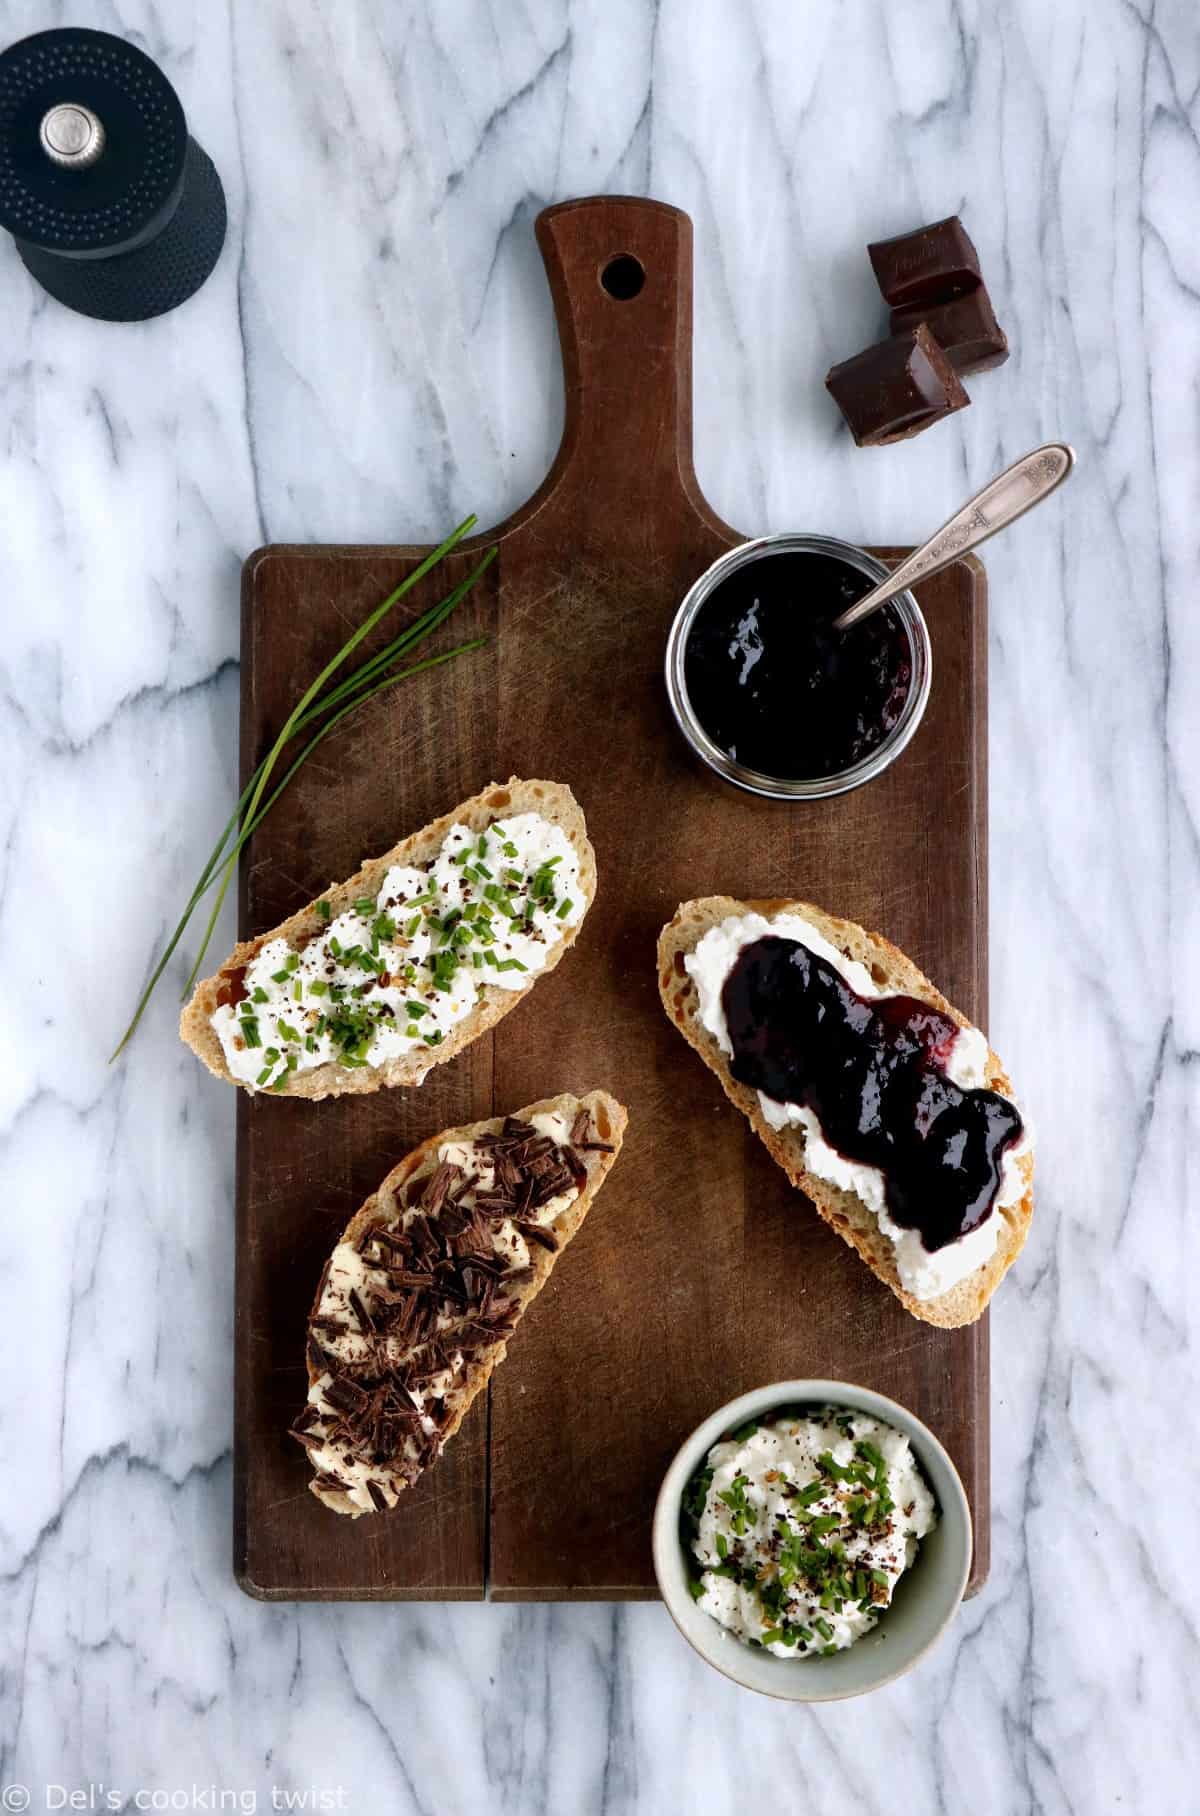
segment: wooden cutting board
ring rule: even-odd
[[[924,1418],[952,1451],[976,1518],[973,1588],[987,1575],[988,1547],[988,1324],[946,1333],[914,1321],[798,1196],[658,1008],[655,937],[682,898],[706,894],[810,898],[887,933],[977,1022],[986,1018],[986,607],[982,568],[965,562],[919,589],[935,648],[932,697],[916,741],[883,777],[855,793],[811,806],[760,801],[729,789],[692,763],[670,719],[660,671],[669,621],[688,585],[736,537],[700,495],[691,458],[691,221],[660,203],[608,197],[549,209],[536,224],[562,339],[566,410],[562,447],[544,487],[492,536],[500,556],[455,618],[452,641],[485,632],[488,649],[410,682],[361,710],[310,761],[254,840],[240,880],[243,935],[274,925],[335,879],[496,778],[542,776],[569,782],[585,809],[599,864],[599,894],[575,951],[497,1029],[415,1089],[315,1103],[241,1096],[238,1122],[235,1473],[235,1574],[246,1591],[266,1598],[615,1599],[653,1596],[649,1525],[658,1482],[677,1444],[720,1402],[772,1379],[831,1375],[887,1391]],[[554,1093],[607,1086],[630,1108],[625,1152],[595,1208],[442,1461],[388,1518],[339,1519],[308,1494],[305,1456],[285,1430],[305,1401],[304,1322],[324,1259],[354,1210],[405,1151],[431,1133]],[[423,552],[413,548],[275,546],[249,559],[243,577],[242,770],[253,769],[304,685]],[[469,567],[459,552],[410,602],[421,610]]]

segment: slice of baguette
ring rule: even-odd
[[[916,1318],[945,1328],[957,1327],[977,1320],[1025,1241],[1033,1211],[1033,1155],[1027,1144],[1016,1160],[1026,1187],[1018,1203],[993,1210],[1003,1224],[996,1250],[986,1263],[937,1299],[917,1299],[901,1285],[892,1244],[868,1206],[854,1193],[826,1182],[805,1169],[805,1131],[795,1126],[774,1130],[763,1116],[757,1091],[734,1080],[726,1056],[699,1018],[698,992],[683,963],[706,932],[730,917],[755,911],[767,918],[787,911],[804,917],[838,950],[862,963],[883,992],[909,994],[931,1004],[963,1026],[968,1022],[902,952],[881,936],[805,902],[781,900],[740,901],[718,895],[681,904],[673,920],[663,929],[658,942],[658,980],[664,1010],[720,1081],[728,1098],[744,1115],[788,1177]],[[1011,1097],[1013,1089],[997,1055],[989,1049],[985,1076],[988,1086]]]
[[[531,1105],[508,1118],[493,1118],[432,1136],[401,1160],[351,1220],[322,1274],[311,1310],[307,1351],[309,1401],[291,1433],[305,1448],[317,1472],[309,1488],[328,1508],[351,1517],[388,1508],[435,1461],[507,1352],[508,1327],[493,1341],[464,1341],[462,1326],[479,1307],[476,1299],[463,1306],[404,1280],[397,1283],[382,1265],[388,1257],[400,1272],[416,1263],[377,1238],[378,1231],[396,1234],[423,1219],[435,1234],[434,1255],[446,1250],[470,1267],[470,1253],[483,1254],[485,1264],[510,1266],[512,1221],[485,1214],[483,1236],[462,1232],[454,1195],[466,1176],[439,1194],[430,1184],[442,1171],[437,1156],[443,1145],[473,1143],[483,1136],[505,1136],[513,1123],[528,1125],[536,1115],[558,1116],[576,1140],[555,1152],[556,1163],[566,1156],[573,1183],[532,1214],[547,1245],[524,1237],[529,1259],[508,1289],[500,1273],[492,1290],[496,1300],[479,1315],[502,1315],[505,1326],[514,1327],[547,1281],[559,1255],[576,1234],[619,1153],[627,1120],[625,1107],[599,1089],[582,1097],[566,1094]],[[372,1452],[366,1439],[336,1430],[336,1416],[323,1396],[334,1375],[349,1374],[358,1391],[370,1395],[412,1385],[411,1371],[438,1365],[428,1340],[411,1341],[414,1309],[429,1318],[439,1309],[454,1321],[437,1339],[447,1355],[462,1354],[450,1385],[425,1403],[441,1410],[433,1431],[411,1435],[416,1453]],[[338,1257],[343,1263],[328,1302],[337,1312],[338,1331],[321,1324],[321,1306]],[[346,1265],[364,1268],[356,1306],[347,1289]],[[353,1356],[331,1355],[327,1344],[354,1344]],[[469,1220],[473,1192],[459,1192]],[[473,1274],[469,1285],[476,1294],[484,1282]],[[385,1320],[400,1317],[399,1330]]]
[[[328,902],[331,921],[365,895],[377,896],[389,868],[395,865],[422,865],[434,859],[455,823],[480,833],[498,819],[534,811],[560,827],[579,856],[584,913],[553,948],[543,967],[520,992],[482,984],[475,1008],[449,1031],[439,1047],[414,1049],[377,1067],[345,1067],[333,1062],[294,1075],[285,1095],[316,1100],[336,1095],[376,1091],[384,1086],[418,1086],[431,1068],[453,1058],[522,1001],[539,978],[551,972],[574,941],[594,897],[596,884],[595,859],[582,810],[567,785],[541,780],[512,779],[505,785],[494,784],[403,840],[381,856],[364,862],[359,871],[343,883],[331,885],[322,895],[275,928],[239,943],[217,973],[199,983],[181,1016],[180,1035],[217,1078],[249,1088],[229,1071],[219,1037],[210,1023],[221,992],[269,940],[282,937],[295,947],[324,932],[328,923],[317,910],[317,901]]]

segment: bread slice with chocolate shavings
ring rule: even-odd
[[[515,1112],[440,1133],[423,1142],[395,1167],[352,1219],[324,1269],[310,1315],[307,1344],[308,1400],[291,1433],[304,1447],[314,1472],[309,1488],[332,1511],[353,1517],[387,1510],[437,1459],[506,1352],[510,1337],[584,1220],[619,1153],[627,1120],[624,1106],[599,1089],[581,1097],[565,1093]]]

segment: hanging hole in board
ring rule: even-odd
[[[619,254],[610,259],[601,272],[600,279],[603,289],[616,300],[623,301],[632,300],[642,291],[645,281],[645,271],[639,260],[630,254]]]

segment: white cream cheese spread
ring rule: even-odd
[[[455,824],[434,861],[422,867],[390,867],[376,896],[358,900],[298,951],[281,938],[268,941],[245,969],[241,1001],[220,1005],[210,1017],[232,1075],[251,1089],[286,1090],[290,1076],[326,1064],[377,1067],[405,1053],[435,1047],[476,1006],[483,985],[517,992],[526,987],[585,909],[577,854],[562,829],[536,812],[499,819],[480,834]]]
[[[920,1542],[938,1522],[935,1502],[903,1433],[862,1413],[828,1407],[790,1411],[763,1422],[752,1422],[713,1447],[683,1499],[683,1534],[691,1554],[692,1592],[699,1606],[733,1635],[783,1658],[832,1653],[848,1647],[872,1629],[891,1603],[898,1580],[914,1562]]]
[[[389,1285],[385,1265],[396,1256],[386,1237],[409,1230],[418,1217],[435,1221],[446,1212],[423,1209],[419,1191],[435,1174],[433,1165],[413,1181],[409,1206],[383,1225],[384,1243],[341,1241],[332,1253],[322,1283],[313,1324],[328,1366],[310,1383],[306,1415],[298,1430],[314,1470],[332,1490],[346,1494],[355,1508],[367,1512],[393,1506],[405,1483],[436,1459],[443,1447],[444,1400],[463,1384],[469,1364],[480,1359],[478,1305],[444,1301],[414,1344],[407,1323],[399,1329],[385,1325],[388,1311],[402,1295]],[[404,1395],[418,1413],[395,1453],[377,1459],[346,1430],[334,1382],[344,1367],[361,1383],[398,1375]],[[546,1228],[578,1197],[579,1187],[573,1183],[516,1218],[488,1218],[492,1260],[499,1265],[489,1300],[502,1312],[531,1262],[530,1241],[517,1224]],[[472,1212],[478,1195],[496,1189],[496,1166],[492,1150],[472,1143],[444,1142],[437,1148],[437,1169],[448,1163],[469,1186],[455,1195],[450,1206],[455,1230]],[[571,1142],[571,1127],[560,1113],[535,1114],[529,1126],[561,1151]]]
[[[985,1263],[995,1251],[1003,1223],[994,1209],[1018,1203],[1026,1188],[1018,1161],[1028,1148],[1028,1132],[1003,1155],[1000,1185],[992,1213],[965,1235],[933,1252],[926,1249],[918,1231],[901,1227],[888,1216],[884,1175],[878,1168],[847,1159],[825,1141],[816,1114],[804,1105],[781,1103],[758,1092],[763,1118],[776,1130],[791,1125],[804,1129],[806,1168],[816,1176],[856,1194],[873,1213],[892,1244],[901,1285],[916,1299],[939,1298]],[[698,991],[700,1020],[727,1056],[733,1053],[722,1001],[724,985],[743,948],[769,935],[797,941],[835,969],[859,996],[870,999],[884,996],[866,966],[841,952],[802,916],[784,911],[769,918],[753,912],[728,918],[705,933],[684,964]],[[987,1040],[978,1028],[961,1027],[944,1065],[945,1075],[962,1090],[986,1087]]]

